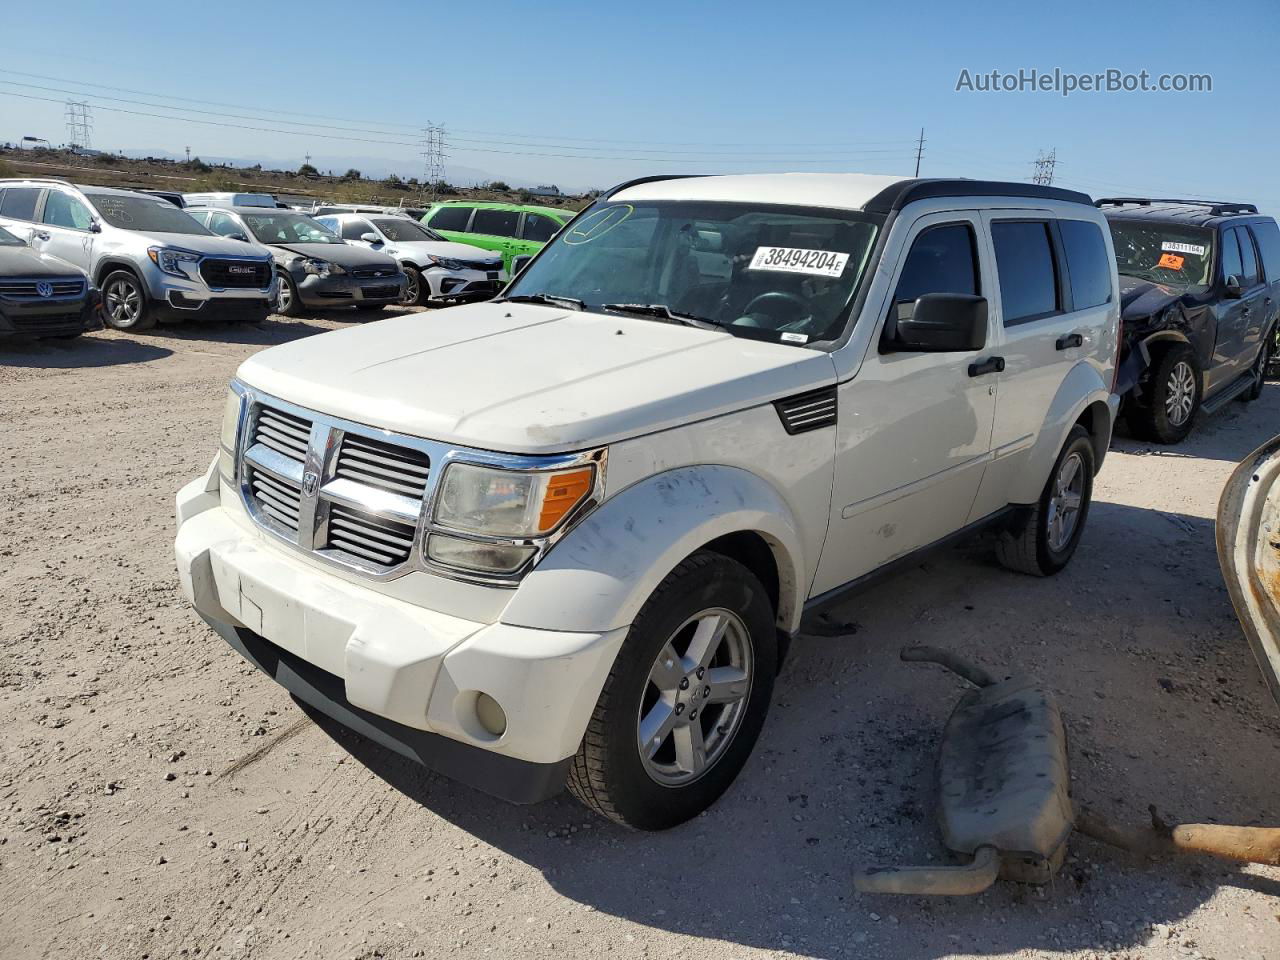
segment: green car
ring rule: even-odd
[[[503,252],[504,268],[511,273],[513,257],[537,252],[574,215],[575,211],[542,206],[485,201],[456,200],[441,202],[432,206],[422,218],[422,223],[449,240],[466,243],[485,249]]]

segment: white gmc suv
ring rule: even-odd
[[[1086,522],[1093,479],[1111,438],[1120,301],[1109,230],[1085,194],[1018,183],[795,174],[646,179],[618,186],[565,226],[498,300],[449,309],[427,324],[411,315],[269,348],[244,363],[229,389],[219,452],[207,473],[178,493],[177,563],[187,598],[228,643],[314,709],[438,771],[515,802],[536,802],[567,785],[589,807],[625,825],[663,829],[707,809],[740,772],[763,726],[781,657],[805,614],[952,535],[996,524],[1001,560],[1023,573],[1050,575],[1070,561]]]

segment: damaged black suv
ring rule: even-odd
[[[1277,320],[1280,315],[1280,229],[1273,218],[1259,215],[1253,204],[1123,197],[1097,200],[1110,225],[1120,278],[1123,338],[1117,387],[1131,431],[1141,439],[1176,444],[1190,432],[1198,412],[1213,413],[1233,399],[1249,402],[1260,397],[1277,344]]]

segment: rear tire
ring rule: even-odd
[[[636,617],[607,678],[566,782],[570,792],[593,811],[624,826],[648,831],[669,828],[696,816],[714,803],[732,783],[749,756],[767,716],[777,664],[776,635],[772,605],[762,584],[745,566],[721,554],[700,550],[677,566],[655,590]]]
[[[1269,333],[1264,337],[1260,347],[1259,354],[1251,371],[1253,381],[1250,387],[1239,397],[1240,401],[1246,403],[1255,401],[1261,397],[1264,388],[1271,368],[1275,346],[1275,334]]]
[[[120,269],[112,272],[104,279],[102,286],[102,319],[105,326],[120,331],[135,331],[149,329],[155,326],[156,320],[145,287],[131,270]]]
[[[1145,402],[1132,402],[1127,407],[1126,419],[1134,435],[1141,439],[1163,444],[1177,444],[1190,433],[1201,405],[1201,368],[1193,350],[1187,343],[1173,343],[1161,352],[1153,365]]]
[[[1050,576],[1065,568],[1076,550],[1088,516],[1095,469],[1095,459],[1092,438],[1083,427],[1075,425],[1055,463],[1038,502],[1013,525],[1002,533],[997,543],[997,556],[1002,565],[1012,570],[1035,576]]]

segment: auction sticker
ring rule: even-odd
[[[798,273],[836,278],[841,275],[850,256],[846,253],[796,248],[761,246],[756,251],[749,265],[749,269]]]
[[[1203,256],[1207,249],[1201,245],[1164,241],[1161,246],[1161,250],[1177,253],[1189,254],[1197,256]]]

